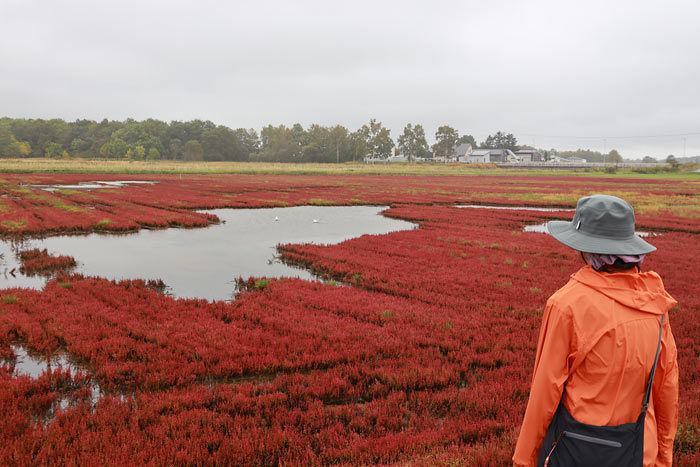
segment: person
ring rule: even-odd
[[[515,466],[533,466],[542,463],[542,454],[555,446],[543,446],[543,441],[560,403],[576,421],[589,425],[612,426],[638,421],[649,379],[653,377],[649,407],[643,422],[643,466],[670,466],[678,416],[678,372],[676,347],[667,314],[677,303],[665,290],[661,278],[654,272],[642,272],[640,267],[645,255],[657,249],[635,234],[635,219],[632,206],[621,198],[605,195],[594,195],[579,199],[572,222],[551,220],[546,228],[555,239],[579,252],[586,264],[571,276],[567,284],[552,295],[546,305],[540,330],[529,400],[512,460]],[[660,348],[655,376],[650,376],[658,346]]]

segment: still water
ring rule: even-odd
[[[219,209],[205,212],[214,213],[222,220],[221,224],[198,229],[143,230],[129,235],[99,234],[54,237],[28,240],[14,247],[47,249],[50,254],[73,256],[78,264],[75,272],[112,279],[138,278],[163,280],[168,287],[168,292],[177,297],[195,297],[213,300],[231,300],[236,290],[236,278],[253,276],[314,278],[308,271],[288,266],[276,259],[276,245],[287,243],[334,244],[366,234],[384,234],[394,231],[416,228],[415,224],[385,217],[379,213],[387,207],[323,207],[303,206],[301,207],[261,209]],[[21,275],[12,246],[4,241],[1,246],[0,289],[11,287],[43,287],[45,279]]]

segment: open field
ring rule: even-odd
[[[335,245],[283,245],[280,252],[286,261],[306,267],[327,279],[327,283],[252,278],[234,303],[171,299],[140,280],[116,282],[62,273],[41,291],[18,289],[0,290],[0,359],[10,362],[0,368],[0,439],[0,463],[26,465],[79,464],[325,465],[329,464],[508,465],[525,407],[544,301],[580,266],[577,255],[544,234],[523,231],[523,226],[572,216],[568,212],[504,211],[454,207],[459,203],[572,207],[580,196],[601,192],[621,196],[635,204],[639,229],[664,233],[649,240],[659,248],[643,265],[660,273],[679,306],[669,314],[678,346],[681,383],[679,430],[675,447],[675,465],[690,466],[700,464],[700,269],[693,253],[700,249],[700,180],[696,177],[500,176],[482,172],[480,176],[302,175],[172,175],[0,174],[0,231],[7,238],[65,233],[128,232],[142,228],[205,227],[218,218],[193,212],[197,208],[243,208],[306,205],[391,205],[385,215],[418,223],[419,229],[358,238]],[[12,375],[13,347],[20,344],[43,356],[66,352],[85,372],[53,371],[34,378]],[[158,183],[85,191],[74,187],[48,192],[34,186],[126,179]],[[93,400],[90,385],[99,384],[106,396]],[[38,251],[28,257],[53,264]]]
[[[194,162],[167,160],[149,161],[137,161],[102,159],[71,159],[25,158],[23,159],[0,159],[0,173],[24,173],[41,172],[45,173],[98,174],[291,174],[322,175],[479,175],[485,174],[510,176],[515,175],[552,175],[561,176],[570,175],[608,178],[621,177],[676,178],[700,178],[700,174],[683,172],[662,172],[655,174],[639,174],[630,169],[621,169],[615,174],[606,174],[602,168],[578,169],[519,169],[515,168],[499,169],[489,164],[409,164],[403,163],[381,164],[349,163],[337,164],[234,162]]]

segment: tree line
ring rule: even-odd
[[[352,132],[342,125],[328,126],[313,124],[306,128],[297,123],[289,127],[268,125],[260,131],[242,128],[235,129],[201,120],[164,122],[156,119],[115,121],[105,119],[99,122],[85,119],[68,122],[61,119],[17,119],[0,117],[0,157],[68,157],[143,160],[167,159],[199,161],[335,162],[360,161],[366,158],[385,159],[398,153],[412,160],[419,158],[442,157],[451,155],[459,144],[468,143],[475,149],[479,146],[472,135],[459,135],[458,131],[448,125],[440,126],[435,134],[435,144],[429,146],[424,130],[421,124],[407,124],[395,143],[386,127],[375,119]],[[483,141],[480,147],[518,149],[516,137],[500,131]]]

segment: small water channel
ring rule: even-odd
[[[29,351],[22,345],[13,343],[10,347],[15,355],[15,361],[10,361],[0,360],[0,365],[13,367],[13,374],[17,376],[27,376],[33,379],[37,379],[45,372],[49,370],[55,371],[59,369],[66,370],[70,370],[73,375],[80,373],[85,373],[89,374],[89,372],[72,362],[69,356],[65,354],[59,354],[47,357]],[[53,419],[57,409],[65,410],[72,405],[73,401],[68,393],[59,393],[55,401],[42,418],[45,423],[50,423]],[[90,402],[93,407],[104,395],[102,388],[93,379],[90,383],[88,387],[90,391]],[[123,399],[127,396],[122,394],[116,394]]]
[[[168,292],[177,297],[194,297],[212,300],[229,300],[236,292],[235,282],[238,277],[297,277],[310,280],[315,278],[308,271],[286,265],[276,259],[276,245],[286,243],[334,244],[366,234],[384,234],[394,231],[416,228],[416,224],[386,217],[380,214],[386,207],[355,206],[351,207],[302,207],[261,209],[224,209],[205,211],[215,214],[222,220],[221,224],[198,229],[144,230],[128,235],[98,234],[50,237],[45,239],[32,239],[15,246],[3,241],[0,247],[0,288],[19,287],[42,288],[46,279],[21,275],[16,257],[16,249],[46,248],[50,254],[73,256],[78,264],[76,271],[83,274],[115,279],[134,278],[163,280],[168,287]]]
[[[103,181],[83,182],[71,185],[62,185],[58,184],[52,185],[22,185],[23,188],[37,189],[43,191],[52,192],[62,190],[89,190],[113,188],[120,188],[131,185],[151,185],[158,182],[152,181],[120,180],[116,180],[114,181]]]

